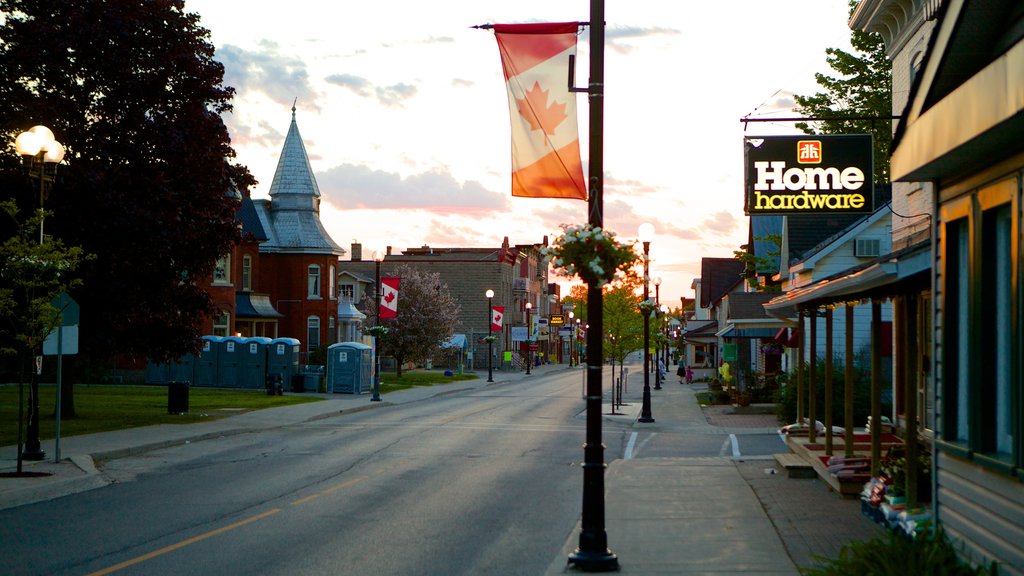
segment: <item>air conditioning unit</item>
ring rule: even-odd
[[[854,253],[855,257],[877,257],[881,255],[881,240],[876,238],[872,239],[866,238],[859,238],[855,240]]]

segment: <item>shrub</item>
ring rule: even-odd
[[[939,576],[976,576],[987,575],[998,576],[999,570],[996,564],[975,567],[964,563],[958,556],[954,547],[940,529],[931,537],[921,537],[914,541],[901,534],[890,532],[862,542],[856,542],[843,546],[837,559],[828,559],[817,557],[819,564],[812,568],[800,569],[803,576],[839,576],[884,575],[903,576],[917,574]]]

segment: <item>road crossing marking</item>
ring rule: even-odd
[[[627,444],[624,455],[624,459],[628,460],[632,459],[633,454],[633,450],[638,434],[637,432],[632,432]]]

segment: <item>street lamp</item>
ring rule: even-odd
[[[380,253],[376,251],[373,254],[375,262],[375,311],[374,350],[375,367],[373,387],[372,402],[378,402],[382,401],[379,391],[380,385],[380,341],[385,331],[381,325],[380,316],[381,298],[382,294],[381,275],[381,260]]]
[[[648,423],[655,422],[651,410],[650,381],[650,353],[649,314],[644,311],[643,317],[644,351],[644,382],[641,414],[637,422]],[[649,247],[654,234],[654,227],[649,223],[642,223],[638,229],[638,238],[642,242],[644,255],[643,262],[643,299],[645,303],[649,300]]]
[[[64,158],[65,150],[62,144],[55,140],[53,133],[49,128],[40,125],[18,135],[15,141],[15,148],[22,157],[29,178],[39,180],[40,218],[40,244],[43,244],[43,215],[44,201],[46,193],[55,180],[57,166]]]
[[[489,289],[485,293],[488,303],[488,316],[487,320],[488,324],[488,336],[487,340],[488,344],[488,382],[493,382],[493,368],[492,364],[493,340],[492,332],[494,311],[492,305],[492,301],[494,294],[493,290]]]
[[[57,166],[64,158],[65,150],[62,144],[55,140],[53,133],[49,128],[39,125],[16,136],[15,148],[22,157],[27,176],[31,179],[39,181],[39,201],[40,221],[39,244],[44,244],[44,203],[46,194],[55,181]],[[42,460],[46,457],[39,440],[39,416],[38,377],[35,370],[31,370],[31,375],[29,399],[29,412],[26,430],[26,442],[20,457],[29,460]]]
[[[655,376],[655,390],[661,390],[661,371],[659,361],[661,350],[660,343],[655,351],[655,356],[654,367],[656,375]],[[655,304],[658,308],[660,304],[660,285],[662,281],[660,277],[655,277],[653,281],[656,290],[655,297]]]
[[[573,335],[575,328],[573,323],[574,315],[574,311],[569,311],[568,316],[570,321],[568,322],[570,330],[569,334],[570,344],[569,365],[571,368],[574,364],[574,358]]]
[[[530,315],[532,307],[532,303],[528,301],[525,305],[526,311],[526,317],[527,337],[526,341],[527,347],[527,365],[526,374],[531,375],[531,344],[532,328]]]

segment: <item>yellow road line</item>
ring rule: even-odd
[[[366,478],[355,478],[353,479],[323,490],[320,494],[324,495],[329,494],[353,485],[362,481]]]
[[[91,573],[89,576],[100,576],[107,575],[125,568],[190,545],[220,534],[221,534],[281,512],[281,509],[275,508],[232,524],[183,541],[129,560],[102,570]]]

